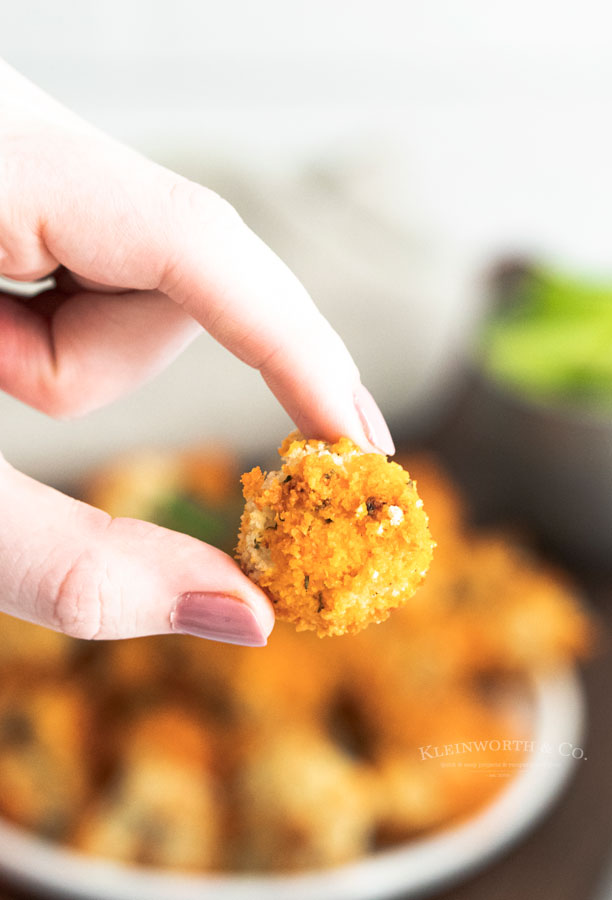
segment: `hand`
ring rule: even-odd
[[[33,280],[57,271],[57,288],[26,302],[0,293],[0,389],[57,418],[81,415],[110,401],[158,372],[204,329],[246,363],[256,368],[303,433],[328,439],[346,434],[367,450],[394,451],[382,416],[362,384],[348,351],[290,271],[219,196],[147,160],[85,124],[0,61],[0,273],[18,280]],[[80,638],[119,638],[176,631],[244,644],[263,645],[273,625],[273,611],[267,598],[224,553],[191,538],[139,521],[115,518],[37,483],[14,470],[0,456],[0,568],[2,587],[0,609]]]

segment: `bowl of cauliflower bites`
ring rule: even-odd
[[[241,477],[238,462],[223,448],[206,447],[185,451],[141,450],[92,472],[83,496],[113,515],[137,516],[193,535],[227,550],[271,598],[279,619],[266,648],[243,648],[174,635],[113,642],[82,642],[3,616],[0,622],[0,867],[10,876],[50,894],[104,900],[278,897],[371,898],[425,893],[482,863],[520,834],[548,807],[569,774],[573,758],[558,747],[580,745],[582,706],[575,665],[593,646],[592,626],[567,579],[504,533],[470,529],[461,496],[432,456],[417,454],[390,462],[383,455],[363,453],[346,438],[331,445],[292,434],[282,444],[280,465],[267,472],[257,466]],[[558,748],[544,759],[541,747]]]

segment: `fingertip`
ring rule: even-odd
[[[384,417],[375,400],[365,386],[360,383],[354,393],[353,399],[367,443],[377,452],[387,455],[394,455],[395,447],[391,434]],[[362,447],[362,442],[358,442]]]
[[[245,576],[248,583],[248,588],[243,596],[244,602],[248,605],[256,619],[266,642],[273,629],[275,622],[275,616],[273,604],[266,593],[257,585]]]
[[[255,609],[253,604],[235,596],[214,592],[186,592],[178,598],[171,612],[170,620],[171,630],[176,633],[187,634],[210,640],[250,647],[265,646],[273,624],[269,622],[269,617],[261,613],[266,604],[259,604]]]
[[[364,453],[373,453],[391,456],[395,454],[395,446],[390,432],[383,415],[371,394],[359,381],[356,386],[347,388],[336,397],[336,404],[325,408],[321,405],[311,405],[306,413],[299,412],[293,417],[299,431],[307,438],[334,442],[343,437],[349,437]]]

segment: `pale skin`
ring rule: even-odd
[[[122,146],[66,110],[0,60],[0,274],[28,282],[56,272],[57,288],[27,302],[0,292],[0,389],[57,419],[79,416],[110,402],[158,373],[205,329],[229,350],[259,373],[304,434],[331,440],[346,434],[367,451],[394,452],[391,437],[344,344],[320,313],[299,281],[222,198]],[[230,630],[194,628],[195,633],[239,643],[264,644],[275,618],[269,600],[224,553],[197,540],[139,521],[115,518],[27,478],[0,457],[0,610],[80,638],[123,638],[188,629],[175,614],[179,597],[189,595],[189,616],[200,603],[204,621],[218,613]],[[202,421],[205,434],[206,385],[202,385]]]

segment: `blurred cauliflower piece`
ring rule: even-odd
[[[361,856],[369,850],[375,822],[375,807],[370,781],[362,765],[352,760],[315,728],[297,726],[263,734],[244,760],[239,784],[244,820],[245,846],[241,855],[244,868],[259,870],[297,870],[335,865]]]
[[[23,678],[5,678],[0,688],[0,814],[21,825],[32,828],[45,837],[55,839],[64,839],[72,821],[83,802],[87,791],[87,777],[83,762],[91,752],[88,740],[91,724],[86,696],[76,686],[52,680],[46,676],[30,683]]]
[[[0,672],[10,673],[22,666],[31,666],[41,673],[47,670],[57,673],[68,668],[72,662],[79,644],[65,635],[0,612]]]
[[[321,636],[358,632],[371,623],[384,621],[393,609],[407,602],[423,579],[431,562],[433,545],[426,515],[412,479],[406,471],[380,454],[365,454],[346,437],[333,444],[304,438],[293,432],[281,445],[282,469],[265,474],[257,467],[242,477],[246,502],[236,554],[245,573],[267,591],[273,602],[278,619],[293,622],[299,630],[315,630]]]
[[[186,870],[219,867],[219,812],[213,777],[210,771],[210,741],[205,729],[196,719],[179,709],[157,708],[146,713],[132,724],[126,737],[122,764],[107,790],[85,813],[73,838],[73,844],[82,851],[127,862]]]

